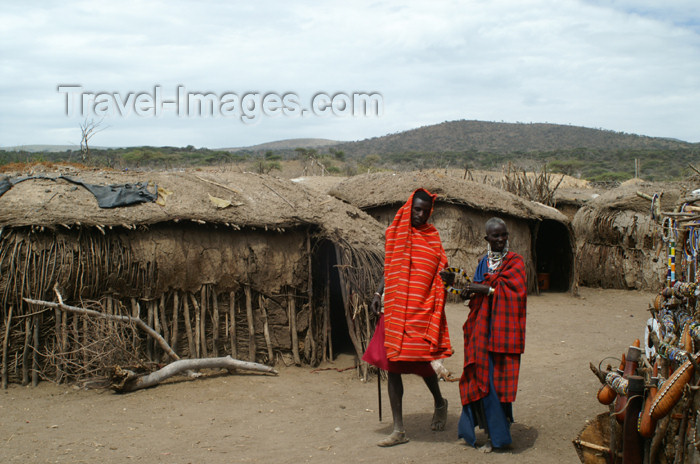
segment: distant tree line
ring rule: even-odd
[[[166,169],[214,165],[243,164],[245,169],[260,173],[271,173],[282,168],[281,161],[297,160],[305,175],[343,175],[347,176],[380,170],[406,170],[446,168],[477,170],[500,170],[510,162],[520,169],[535,171],[544,166],[551,173],[561,173],[595,182],[620,182],[634,177],[636,159],[640,178],[652,181],[683,179],[692,174],[689,164],[697,165],[700,158],[700,148],[694,146],[662,149],[600,149],[580,148],[567,150],[498,152],[471,150],[466,151],[374,153],[359,155],[350,155],[335,147],[320,149],[302,148],[264,151],[244,150],[234,151],[189,147],[168,147],[90,148],[90,165],[110,167],[115,169],[134,168]],[[80,149],[59,152],[43,151],[37,152],[0,150],[0,164],[37,162],[38,161],[83,163]]]

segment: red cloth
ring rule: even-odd
[[[374,334],[363,356],[363,360],[383,370],[394,373],[405,374],[415,374],[424,377],[429,377],[436,374],[429,361],[419,362],[421,361],[389,361],[386,355],[386,350],[384,346],[384,332],[385,328],[384,323],[384,315],[382,315],[377,324]]]
[[[471,310],[464,327],[465,362],[460,384],[460,392],[463,406],[487,396],[489,391],[488,368],[488,354],[491,353],[494,366],[494,387],[501,402],[513,402],[516,397],[520,364],[520,354],[524,351],[525,335],[527,282],[524,262],[521,256],[510,251],[504,258],[498,270],[492,274],[485,274],[483,284],[493,287],[495,291],[492,297],[480,294],[472,298],[469,305]]]
[[[444,309],[445,292],[442,281],[437,272],[447,266],[447,259],[437,229],[431,224],[425,224],[417,228],[411,225],[411,212],[415,191],[408,200],[398,211],[391,225],[387,228],[386,235],[384,276],[385,284],[384,310],[385,314],[385,345],[387,358],[392,361],[430,361],[450,356],[452,352]],[[430,194],[433,200],[438,196]]]

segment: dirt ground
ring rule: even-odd
[[[339,462],[387,463],[579,463],[572,441],[589,420],[607,409],[594,399],[599,384],[587,367],[607,356],[619,357],[636,338],[642,338],[652,293],[582,288],[578,299],[568,294],[550,293],[529,297],[526,351],[523,358],[518,397],[514,404],[513,449],[485,455],[456,438],[460,403],[457,383],[440,383],[444,395],[449,399],[450,409],[446,432],[431,432],[432,400],[421,379],[405,375],[404,418],[410,442],[393,448],[379,448],[374,444],[392,430],[385,382],[382,382],[383,422],[378,422],[376,378],[364,385],[353,370],[344,371],[281,367],[279,377],[249,374],[221,375],[190,381],[177,381],[125,395],[44,383],[36,388],[13,385],[0,393],[0,462],[5,463],[248,463],[316,463]],[[459,373],[463,358],[461,326],[466,316],[466,307],[456,304],[448,305],[448,318],[455,355],[444,363],[452,372]],[[342,355],[326,367],[343,368],[353,364],[352,356]]]

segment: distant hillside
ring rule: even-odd
[[[379,168],[398,169],[450,168],[497,170],[512,162],[517,169],[537,170],[544,165],[549,170],[592,181],[624,181],[637,175],[645,180],[666,180],[682,178],[690,173],[689,164],[700,161],[700,145],[667,138],[657,138],[582,127],[537,123],[503,123],[461,120],[443,123],[360,141],[340,144],[328,149],[343,152],[347,159],[356,161],[360,171]]]
[[[260,144],[246,147],[226,148],[221,149],[233,152],[242,151],[246,151],[257,152],[269,150],[293,150],[297,148],[323,148],[337,145],[342,142],[334,140],[315,138],[299,138],[295,139],[288,139]]]
[[[363,156],[368,154],[417,153],[433,153],[478,151],[498,154],[538,152],[560,150],[572,150],[582,148],[597,150],[635,150],[688,148],[699,145],[671,139],[650,137],[582,127],[541,123],[504,123],[460,120],[447,122],[365,140],[338,144],[335,148],[342,150],[349,156]]]

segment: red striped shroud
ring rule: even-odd
[[[438,272],[447,266],[447,259],[437,229],[431,224],[426,224],[417,228],[411,227],[411,211],[413,199],[413,194],[399,210],[386,232],[385,269],[385,298],[384,302],[385,320],[385,346],[388,359],[392,361],[427,361],[448,357],[452,352],[444,310],[445,298],[445,290]],[[438,195],[430,195],[434,198]]]

